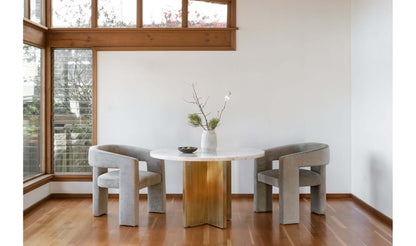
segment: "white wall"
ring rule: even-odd
[[[190,83],[197,82],[201,95],[211,97],[207,108],[214,113],[220,106],[226,92],[231,89],[233,96],[224,115],[222,123],[217,130],[219,148],[233,148],[246,147],[265,148],[292,143],[311,141],[328,143],[331,148],[331,162],[328,167],[327,190],[331,193],[351,193],[350,140],[351,133],[350,116],[350,0],[262,0],[255,3],[251,1],[238,1],[237,12],[239,30],[237,32],[237,51],[215,52],[148,51],[138,52],[98,52],[98,143],[129,144],[153,149],[189,145],[198,146],[202,131],[187,125],[187,114],[196,111],[195,106],[184,103],[183,99],[191,96]],[[241,161],[233,163],[232,184],[233,193],[253,193],[253,161]],[[182,165],[178,162],[166,162],[167,193],[182,193]]]
[[[351,62],[352,120],[352,193],[387,216],[392,217],[392,0],[352,0],[351,11]]]
[[[50,183],[47,183],[23,195],[23,208],[24,210],[28,208],[36,203],[50,195]]]

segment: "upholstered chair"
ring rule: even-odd
[[[165,213],[166,207],[165,174],[164,161],[151,158],[149,150],[131,146],[117,145],[100,145],[90,147],[89,152],[89,164],[93,169],[93,216],[100,216],[107,213],[108,195],[108,188],[119,188],[119,225],[137,226],[139,217],[139,189],[148,187],[148,212]],[[139,161],[145,161],[147,165],[147,171],[139,171]],[[116,170],[109,171],[108,168],[116,168]]]
[[[254,171],[254,208],[255,212],[272,212],[272,186],[279,187],[279,222],[282,224],[290,224],[299,223],[299,186],[311,186],[311,212],[318,214],[325,214],[326,200],[326,166],[329,162],[329,146],[321,143],[302,143],[278,147],[265,150],[265,156],[256,160]],[[272,163],[275,159],[279,161],[279,169],[272,169]],[[300,169],[300,167],[311,167],[311,170]]]

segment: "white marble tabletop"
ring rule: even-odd
[[[154,158],[159,159],[175,161],[190,161],[188,162],[197,161],[222,161],[245,160],[258,158],[264,156],[264,151],[257,149],[247,149],[229,150],[231,151],[223,150],[219,150],[214,153],[204,153],[198,150],[194,153],[190,154],[183,153],[176,149],[161,149],[157,150],[150,151],[150,156]]]

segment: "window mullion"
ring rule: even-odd
[[[98,0],[91,0],[91,28],[97,28],[98,24],[97,25],[98,21]]]
[[[182,0],[182,26],[183,28],[187,28],[188,26],[188,0]]]
[[[41,14],[42,12],[41,17],[41,24],[45,26],[46,26],[46,0],[42,0],[42,7]]]
[[[44,21],[45,26],[49,28],[52,27],[52,1],[50,0],[45,0],[45,15],[45,23]]]
[[[41,53],[41,106],[41,127],[42,131],[41,146],[41,158],[40,162],[42,166],[41,169],[42,173],[45,174],[46,170],[46,129],[46,92],[47,94],[45,80],[46,82],[46,52],[45,48],[42,48]]]
[[[25,12],[26,18],[30,20],[30,13],[31,11],[30,0],[25,0],[26,8],[26,14]]]
[[[143,0],[137,0],[137,10],[136,17],[137,15],[136,23],[136,27],[138,28],[142,28],[143,26]]]
[[[52,76],[52,69],[53,53],[51,47],[47,46],[45,50],[45,90],[45,127],[44,125],[45,133],[45,148],[44,152],[45,156],[45,174],[49,174],[53,173],[52,159],[53,149],[52,139],[53,135],[52,130]]]

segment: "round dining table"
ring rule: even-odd
[[[227,220],[231,220],[231,161],[240,160],[246,160],[264,157],[264,151],[257,149],[243,149],[218,151],[210,153],[199,152],[199,151],[189,154],[183,153],[175,149],[159,149],[150,152],[150,156],[157,159],[173,161],[183,161],[183,219],[184,227],[190,227],[199,225],[208,224],[221,228],[227,228]]]

